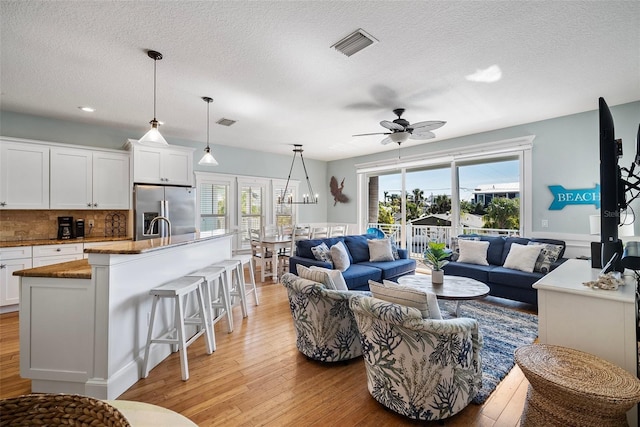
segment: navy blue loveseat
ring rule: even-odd
[[[310,248],[320,245],[323,241],[329,248],[339,241],[343,241],[349,253],[351,265],[343,274],[347,287],[351,290],[369,290],[368,281],[373,280],[379,282],[386,280],[396,281],[399,277],[409,274],[415,274],[416,264],[415,260],[408,258],[408,251],[398,248],[399,259],[393,261],[377,262],[370,262],[368,240],[378,238],[373,234],[366,234],[362,235],[352,235],[330,238],[302,240],[296,242],[296,255],[290,258],[289,267],[290,272],[297,275],[297,265],[300,264],[309,267],[314,265],[326,268],[333,268],[330,263],[316,260]]]
[[[467,238],[471,237],[478,238],[482,241],[489,241],[489,246],[487,252],[487,260],[490,265],[481,265],[465,263],[454,261],[449,262],[443,269],[446,275],[462,276],[474,279],[484,283],[490,288],[490,295],[531,304],[537,306],[537,290],[531,286],[546,274],[535,271],[531,273],[503,267],[512,243],[526,245],[531,241],[556,245],[561,245],[562,249],[558,256],[557,261],[553,262],[549,271],[555,268],[566,260],[563,256],[566,246],[565,241],[550,239],[531,239],[519,237],[511,237],[480,235],[463,235],[458,238]]]

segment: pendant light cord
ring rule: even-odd
[[[209,149],[209,125],[210,107],[210,103],[211,102],[207,101],[207,149]]]
[[[157,59],[154,58],[154,119],[152,120],[156,121],[156,76],[157,72],[156,71]]]

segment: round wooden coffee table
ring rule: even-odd
[[[420,287],[436,295],[439,299],[456,301],[455,316],[459,317],[460,303],[465,300],[481,299],[490,293],[490,288],[483,283],[476,280],[464,277],[445,275],[443,284],[437,285],[432,284],[430,275],[408,275],[398,278],[398,283],[402,285]]]

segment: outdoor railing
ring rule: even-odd
[[[452,227],[446,226],[407,225],[406,236],[406,243],[405,247],[409,250],[409,257],[416,259],[422,259],[429,241],[444,242],[449,247],[452,235]],[[465,227],[460,234],[480,234],[491,235],[514,236],[519,234],[519,230],[505,229],[469,228]],[[377,228],[383,231],[385,236],[393,238],[395,242],[400,243],[401,239],[401,224],[389,224],[369,223],[367,228]]]

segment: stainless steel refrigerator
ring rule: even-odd
[[[192,233],[196,232],[196,193],[195,188],[185,187],[135,184],[133,192],[135,240],[141,240],[168,236],[168,223],[163,220],[158,220],[153,224],[153,228],[149,231],[149,226],[154,218],[161,216],[168,218],[171,225],[171,236],[176,235]]]

